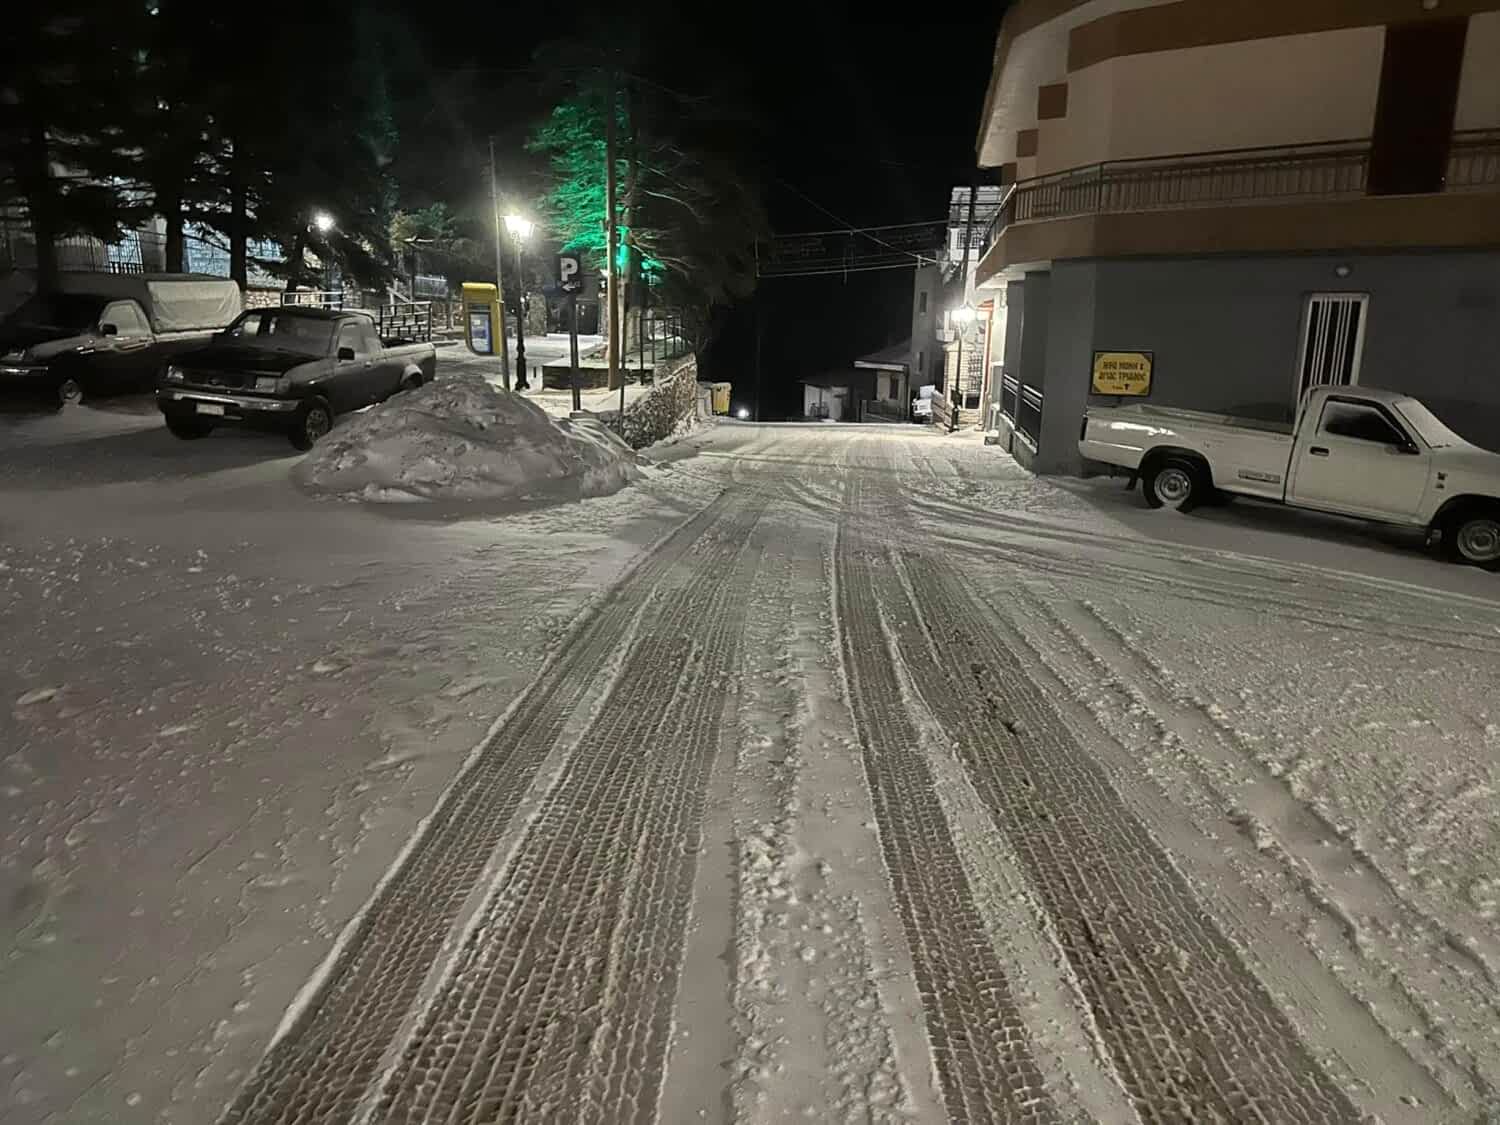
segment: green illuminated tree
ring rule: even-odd
[[[622,140],[616,166],[622,190],[616,217],[621,249],[615,266],[638,294],[642,278],[651,281],[656,305],[668,304],[680,311],[695,343],[705,342],[715,308],[749,294],[754,288],[754,242],[766,225],[756,185],[754,162],[743,140],[748,134],[732,110],[713,98],[689,98],[659,86],[640,75],[625,72],[621,78],[623,93],[617,104],[617,131]],[[563,249],[582,251],[596,267],[604,265],[606,239],[605,172],[605,75],[591,69],[580,74],[531,135],[527,148],[548,158],[550,177],[541,207]]]

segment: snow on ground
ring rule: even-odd
[[[617,492],[634,476],[634,454],[612,432],[593,419],[556,419],[522,396],[504,393],[473,374],[445,375],[360,413],[336,429],[298,466],[297,477],[311,492],[378,502],[578,499]]]
[[[531,677],[574,620],[642,549],[717,494],[714,484],[663,468],[613,496],[514,513],[498,520],[413,517],[413,506],[355,506],[305,496],[289,478],[297,459],[278,436],[225,430],[194,444],[172,438],[152,411],[117,403],[55,416],[0,416],[0,633],[8,645],[0,676],[0,1095],[6,1122],[212,1121],[259,1054],[286,1007],[473,745]]]
[[[1052,1106],[1071,1119],[1150,1117],[1120,1027],[1098,1016],[1062,932],[1077,920],[1048,915],[1037,856],[998,830],[964,710],[933,678],[954,666],[974,707],[1020,686],[1050,701],[1062,750],[1097,761],[1121,816],[1135,817],[1302,1044],[1358,1111],[1386,1121],[1468,1120],[1499,1109],[1499,912],[1500,577],[1440,564],[1409,537],[1249,504],[1185,515],[1148,511],[1116,482],[1040,481],[976,439],[904,427],[719,425],[643,455],[632,487],[582,502],[495,510],[441,499],[531,495],[496,450],[524,449],[540,478],[575,454],[586,476],[614,441],[450,379],[347,421],[301,467],[279,438],[227,432],[188,445],[130,408],[0,422],[0,632],[12,645],[0,674],[0,1090],[7,1122],[210,1121],[250,1074],[284,1013],[480,740],[550,659],[602,658],[549,689],[583,699],[539,764],[457,927],[399,1034],[412,1037],[448,992],[496,988],[455,951],[489,936],[473,920],[554,885],[502,882],[512,863],[555,862],[591,894],[579,928],[553,926],[565,946],[626,906],[656,920],[682,905],[681,891],[642,905],[634,885],[591,881],[627,848],[675,859],[648,840],[652,818],[692,794],[676,780],[640,807],[637,836],[552,838],[557,788],[601,763],[634,788],[661,753],[702,754],[702,692],[723,691],[685,929],[648,932],[682,946],[669,1046],[629,1067],[662,1078],[659,1120],[943,1120],[1007,993]],[[655,1022],[629,1003],[641,983],[611,977],[600,1011],[570,1012],[597,974],[552,969],[548,990],[523,988],[506,1035],[533,1046],[553,1019],[596,1019],[611,1036]],[[1015,655],[1017,684],[984,683],[985,665],[955,660],[966,630],[937,628],[944,588],[914,576],[930,561],[975,598],[972,625]],[[872,799],[871,777],[919,753],[936,792],[921,834]],[[927,848],[944,866],[958,920],[889,868],[890,847]],[[876,653],[847,649],[838,568],[869,574],[879,621],[861,623]],[[1112,944],[1108,931],[1136,902],[1081,903],[1100,959],[1134,970],[1160,951]],[[643,753],[606,756],[589,732],[647,722],[659,723]],[[341,496],[395,488],[428,504],[348,505],[296,488],[293,474]],[[522,974],[568,963],[564,946],[535,945],[506,926]],[[646,645],[684,646],[680,683],[645,661]],[[904,715],[915,737],[855,722],[854,699],[866,715]],[[483,1074],[488,1032],[452,1028]],[[964,964],[993,965],[994,979],[932,978]],[[1178,951],[1183,987],[1212,972]],[[623,958],[636,933],[589,938]],[[851,513],[862,513],[870,544],[850,546]],[[982,926],[982,951],[960,940],[962,923]],[[663,540],[691,518],[701,539]]]
[[[1483,1105],[1500,1105],[1500,1049],[1491,1033],[1500,998],[1500,831],[1494,815],[1500,786],[1500,576],[1442,563],[1412,535],[1250,503],[1185,515],[1147,510],[1117,482],[1036,481],[985,463],[982,451],[957,443],[917,461],[928,473],[918,505],[932,529],[979,562],[975,585],[1015,630],[1015,644],[1078,702],[1082,723],[1113,746],[1118,780],[1170,834],[1195,826],[1178,850],[1268,975],[1289,974],[1287,987],[1317,992],[1319,966],[1334,973],[1360,1009],[1339,1015],[1327,992],[1315,1017],[1349,1030],[1370,1017],[1446,1086]],[[1282,966],[1306,953],[1313,959],[1293,972]],[[1271,922],[1246,931],[1246,919],[1258,913]],[[994,514],[964,521],[974,505]]]

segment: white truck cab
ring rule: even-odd
[[[1446,553],[1456,561],[1500,570],[1500,455],[1472,445],[1451,431],[1415,398],[1394,392],[1346,386],[1319,386],[1305,393],[1294,426],[1157,406],[1089,407],[1078,444],[1084,458],[1123,468],[1141,480],[1148,504],[1186,510],[1217,492],[1237,494],[1386,523],[1422,527],[1440,533]]]

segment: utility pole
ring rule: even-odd
[[[608,73],[605,132],[606,190],[607,297],[609,325],[607,342],[608,362],[608,387],[620,387],[622,413],[624,405],[624,381],[620,371],[618,297],[620,289],[619,282],[617,204],[616,133],[616,73],[611,69]]]
[[[762,358],[763,329],[762,324],[762,294],[757,293],[754,305],[755,313],[755,365],[754,419],[757,423],[761,420]]]
[[[489,139],[489,175],[495,245],[496,295],[499,312],[499,322],[495,327],[495,335],[498,339],[503,387],[507,392],[511,390],[511,381],[509,361],[509,348],[504,325],[504,302],[502,268],[501,218],[498,201],[493,135]]]
[[[573,412],[581,411],[581,383],[579,361],[577,292],[569,294],[570,380],[572,407]]]
[[[527,306],[522,247],[522,240],[518,234],[514,239],[516,246],[518,297],[516,368],[515,386],[519,390],[529,389],[526,361],[524,336]]]

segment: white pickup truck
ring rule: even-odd
[[[1451,431],[1415,398],[1388,391],[1327,385],[1310,389],[1303,398],[1294,426],[1150,405],[1088,408],[1078,446],[1084,458],[1124,468],[1141,481],[1149,505],[1186,510],[1220,493],[1237,494],[1385,523],[1425,528],[1440,535],[1445,554],[1454,561],[1500,570],[1500,456],[1470,444]]]

